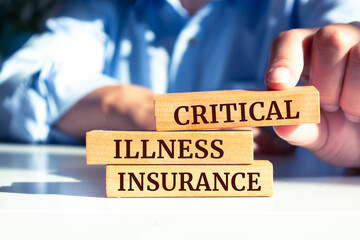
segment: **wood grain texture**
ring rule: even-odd
[[[115,131],[91,131],[86,134],[86,154],[87,164],[251,164],[253,161],[253,135],[251,131],[203,131],[181,132],[153,132]]]
[[[312,123],[320,123],[320,117],[319,93],[313,86],[302,86],[283,91],[251,90],[239,90],[200,92],[178,93],[157,95],[155,99],[155,107],[156,129],[158,131],[209,129],[213,129],[239,127],[264,126],[285,125]]]
[[[272,165],[269,161],[261,160],[256,160],[253,164],[249,165],[150,165],[108,165],[106,168],[106,193],[107,197],[227,197],[250,196],[272,196],[273,176],[273,169]]]

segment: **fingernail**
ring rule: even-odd
[[[349,121],[358,123],[359,121],[360,123],[360,117],[356,116],[346,113],[344,113],[345,116]]]
[[[288,69],[284,67],[279,67],[272,70],[271,71],[267,80],[271,83],[281,83],[289,81],[290,75],[290,73]]]
[[[339,106],[337,105],[321,105],[321,108],[327,112],[334,112],[338,110],[339,108]]]

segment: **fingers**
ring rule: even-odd
[[[154,102],[155,94],[147,89],[142,87],[137,86],[133,86],[134,90],[131,110],[130,112],[133,120],[137,125],[139,129],[144,130],[155,130],[155,115]]]
[[[285,141],[281,139],[271,130],[270,129],[261,127],[262,128],[256,127],[258,128],[253,128],[254,138],[254,153],[257,154],[287,154],[292,153],[295,149],[295,147],[289,144]]]
[[[294,29],[279,34],[274,40],[271,47],[269,61],[265,76],[265,84],[269,90],[278,90],[287,89],[296,86],[304,69],[308,69],[309,61],[309,55],[311,47],[312,36],[316,30],[314,29]]]
[[[289,154],[295,151],[295,147],[291,145],[277,136],[273,131],[268,128],[262,127],[238,127],[240,128],[236,128],[218,129],[222,131],[227,130],[243,130],[252,131],[254,140],[253,146],[254,152],[255,155],[262,154]]]
[[[360,63],[360,42],[351,49],[349,54],[348,61],[346,68],[345,78],[341,95],[340,104],[341,107],[344,112],[347,119],[353,122],[360,122]]]
[[[311,69],[310,84],[315,86],[320,91],[320,102],[322,109],[328,112],[333,112],[339,109],[340,96],[346,69],[347,62],[349,51],[359,40],[359,31],[356,26],[345,24],[334,24],[322,28],[315,34],[312,46],[311,57]],[[346,88],[354,86],[354,83],[349,83]],[[346,102],[352,99],[344,99],[345,103]]]
[[[325,145],[327,138],[328,131],[327,124],[326,120],[322,117],[320,124],[310,124],[296,125],[278,126],[274,126],[274,130],[279,137],[293,145],[304,147],[308,149],[313,151],[317,151],[321,149]]]
[[[145,103],[141,106],[138,106],[134,112],[133,113],[133,119],[134,121],[137,125],[139,129],[144,130],[150,131],[151,130],[155,130],[155,117],[154,108],[152,102],[148,102],[150,103]]]

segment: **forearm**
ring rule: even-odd
[[[125,130],[154,130],[154,125],[153,120],[152,95],[149,91],[137,86],[108,86],[99,88],[91,92],[78,101],[75,105],[56,122],[55,127],[61,131],[80,139],[84,139],[87,131],[98,129]],[[134,97],[139,101],[132,101]]]

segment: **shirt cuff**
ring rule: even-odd
[[[77,73],[70,69],[62,68],[52,63],[48,63],[41,70],[31,75],[31,77],[18,86],[13,95],[5,100],[4,104],[11,115],[9,130],[9,135],[12,140],[21,142],[34,143],[47,143],[51,142],[58,143],[81,143],[78,140],[61,132],[53,126],[72,106],[84,96],[95,89],[105,86],[119,84],[116,80],[105,75],[99,74],[94,76],[86,73]]]

